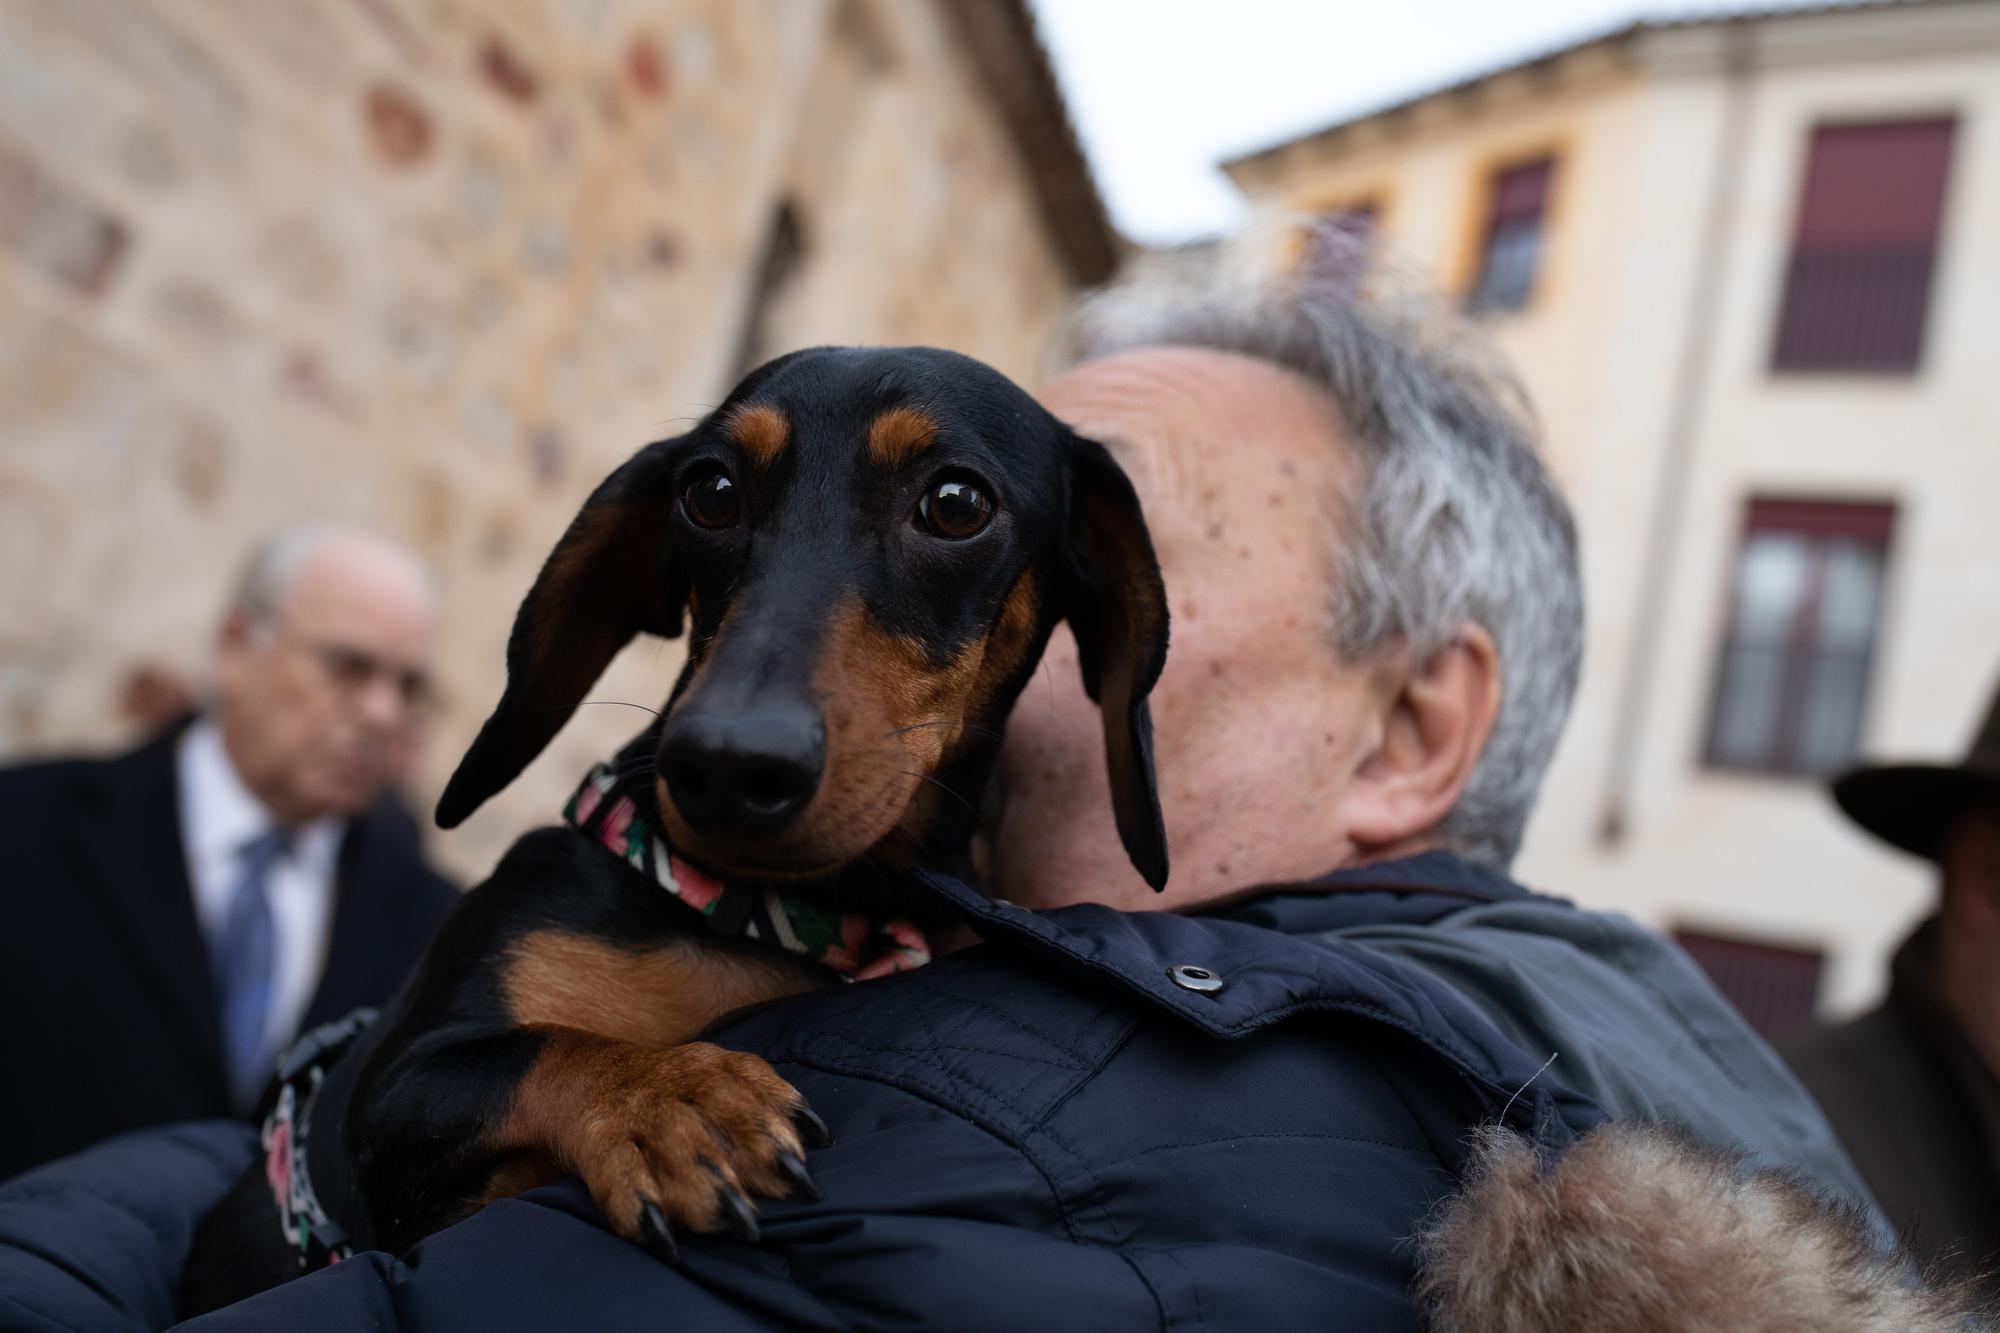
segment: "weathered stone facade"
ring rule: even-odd
[[[440,570],[448,597],[441,674],[449,694],[415,799],[428,800],[501,686],[501,650],[513,610],[542,557],[593,483],[628,453],[715,403],[744,359],[816,342],[924,342],[953,346],[1032,379],[1053,317],[1111,239],[1031,39],[999,52],[957,0],[510,0],[0,0],[0,587],[0,755],[126,742],[120,698],[146,669],[198,679],[225,583],[249,541],[281,523],[321,514],[361,519],[411,543]],[[461,870],[476,871],[517,830],[552,813],[575,774],[634,728],[630,708],[587,708],[525,779],[443,848]],[[592,697],[658,706],[681,660],[678,645],[644,641],[622,658]],[[1015,38],[1029,33],[1022,10],[995,0]],[[1066,178],[1050,189],[1049,135]]]

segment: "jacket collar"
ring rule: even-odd
[[[1339,869],[1312,882],[1316,887],[1345,889],[1376,888],[1395,890],[1423,890],[1489,901],[1529,898],[1535,895],[1504,875],[1444,850],[1429,850],[1400,858]]]
[[[1243,921],[1294,935],[1316,935],[1353,926],[1425,923],[1451,910],[1471,904],[1531,899],[1539,897],[1504,876],[1444,851],[1427,851],[1406,857],[1338,870],[1302,884],[1265,886],[1204,914]]]
[[[182,719],[136,750],[105,764],[98,781],[78,794],[83,806],[74,822],[76,855],[91,869],[78,880],[99,898],[108,928],[121,942],[132,970],[177,1034],[190,1065],[221,1106],[227,1102],[223,1058],[206,950],[197,922],[186,860],[181,851],[180,805],[175,760],[175,746],[191,719]]]
[[[1039,912],[985,897],[956,879],[926,872],[921,878],[990,943],[1025,949],[1117,985],[1155,1010],[1212,1038],[1240,1039],[1279,1022],[1309,1014],[1342,1015],[1386,1026],[1436,1053],[1474,1085],[1486,1116],[1507,1119],[1541,1138],[1548,1121],[1592,1122],[1601,1115],[1588,1102],[1537,1076],[1538,1061],[1499,1033],[1448,986],[1407,964],[1345,941],[1320,937],[1330,917],[1345,911],[1355,922],[1383,920],[1383,909],[1393,905],[1402,919],[1432,920],[1473,900],[1531,897],[1527,890],[1445,853],[1430,854],[1334,873],[1306,885],[1275,886],[1221,911],[1197,915],[1118,911],[1092,903]],[[1219,989],[1190,988],[1188,967],[1220,981]]]

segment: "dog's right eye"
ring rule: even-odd
[[[739,499],[735,485],[727,474],[717,469],[703,472],[688,483],[682,498],[683,508],[691,522],[704,529],[720,529],[734,526],[739,521],[740,511]]]
[[[935,484],[920,501],[917,517],[921,526],[933,535],[950,540],[966,540],[984,530],[993,518],[993,504],[987,493],[965,478],[949,478]]]

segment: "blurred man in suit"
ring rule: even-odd
[[[2000,690],[1996,694],[1963,762],[1866,766],[1839,778],[1833,792],[1847,816],[1883,840],[1938,864],[1940,889],[1938,907],[1895,953],[1887,998],[1879,1008],[1844,1025],[1809,1032],[1781,1049],[1825,1111],[1873,1193],[1919,1259],[1957,1275],[1981,1278],[1991,1300],[2000,1301]]]
[[[249,1113],[282,1048],[302,1029],[389,997],[457,895],[424,861],[414,823],[391,789],[413,766],[428,696],[436,617],[436,590],[421,564],[405,550],[364,530],[321,524],[281,532],[252,556],[217,635],[209,704],[136,751],[107,760],[65,760],[0,771],[0,1142],[0,1179],[127,1129],[184,1119]]]

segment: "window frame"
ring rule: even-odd
[[[1485,162],[1470,230],[1470,249],[1461,304],[1468,314],[1489,318],[1519,314],[1535,307],[1545,294],[1558,191],[1565,154],[1559,145],[1545,144],[1528,151],[1513,153]],[[1540,166],[1545,174],[1535,218],[1535,253],[1518,300],[1503,305],[1481,298],[1492,266],[1489,262],[1497,232],[1512,219],[1500,218],[1498,204],[1503,183],[1508,177]]]
[[[1710,772],[1786,780],[1820,781],[1856,759],[1864,738],[1888,608],[1896,533],[1903,509],[1895,497],[1843,497],[1761,492],[1745,496],[1726,567],[1727,590],[1722,621],[1712,643],[1709,693],[1700,736],[1699,765]],[[1758,534],[1796,533],[1813,541],[1805,592],[1789,609],[1778,667],[1783,684],[1772,739],[1755,758],[1725,752],[1718,743],[1733,659],[1742,646],[1741,607],[1743,562]],[[1810,763],[1803,749],[1804,717],[1813,668],[1830,657],[1815,638],[1824,609],[1825,579],[1830,545],[1840,538],[1857,542],[1876,552],[1878,565],[1875,595],[1866,643],[1860,655],[1853,746],[1845,757],[1823,766]]]

